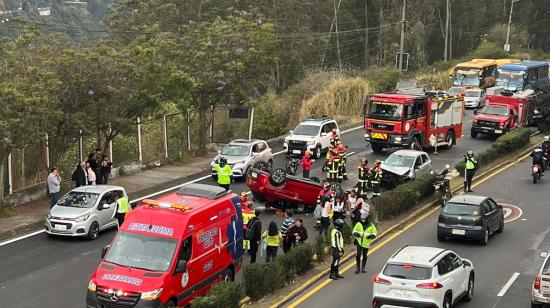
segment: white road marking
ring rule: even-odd
[[[508,290],[512,285],[518,277],[521,274],[517,272],[512,275],[512,276],[508,281],[503,287],[500,291],[497,296],[500,297],[504,296]]]
[[[210,177],[210,174],[185,183],[174,186],[170,188],[159,191],[152,194],[129,201],[131,203],[135,203],[145,199],[149,198],[174,190],[183,186],[201,181]],[[0,247],[31,237],[45,232],[45,230],[40,230],[36,231],[11,239],[7,240],[3,242],[0,242]],[[363,128],[363,126],[358,126],[340,132],[343,134]],[[273,154],[274,156],[284,153],[284,151],[280,151]]]

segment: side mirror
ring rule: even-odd
[[[187,271],[187,261],[185,260],[179,260],[176,267],[176,273],[183,273]]]
[[[549,257],[548,256],[548,252],[544,251],[540,253],[540,257],[543,258]]]
[[[103,247],[101,253],[101,259],[105,259],[104,258],[108,251],[110,247],[110,245],[106,245],[108,246]]]
[[[292,130],[290,130],[289,133],[291,135],[293,135],[294,131]]]
[[[109,209],[111,206],[111,205],[105,202],[103,204],[103,202],[100,204],[98,209],[101,210]]]
[[[465,260],[461,260],[463,261],[463,265],[466,269],[466,267],[471,267],[472,265],[469,261]]]

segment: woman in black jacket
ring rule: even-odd
[[[76,188],[77,187],[84,186],[88,184],[87,178],[87,174],[84,168],[85,168],[86,164],[85,162],[80,163],[82,164],[77,165],[77,166],[72,175],[72,179],[75,183]]]
[[[288,229],[286,233],[289,238],[291,242],[293,247],[305,242],[306,241],[308,237],[307,230],[303,225],[303,221],[300,217],[294,221],[295,222],[294,226],[289,229]]]

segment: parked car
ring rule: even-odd
[[[48,235],[71,236],[77,237],[82,236],[92,240],[98,237],[99,232],[117,226],[117,221],[114,216],[117,207],[116,200],[122,195],[127,195],[123,187],[107,185],[97,185],[95,186],[82,186],[74,189],[69,192],[55,205],[50,210],[46,218],[45,225],[45,230]]]
[[[497,233],[501,233],[504,228],[504,212],[502,206],[497,203],[491,198],[482,196],[470,195],[460,195],[452,198],[447,202],[439,216],[437,231],[437,237],[439,241],[443,241],[448,237],[478,240],[481,245],[487,245],[490,234]]]
[[[475,270],[472,261],[460,257],[455,252],[446,249],[420,246],[405,246],[392,255],[378,275],[374,276],[373,293],[373,299],[372,304],[374,308],[386,307],[391,306],[449,308],[461,300],[469,301],[473,298],[474,288]]]
[[[337,128],[337,133],[340,134],[339,128],[337,122],[333,119],[329,117],[311,117],[300,123],[294,130],[290,131],[290,135],[285,138],[283,147],[285,152],[288,157],[293,156],[300,156],[304,154],[306,150],[312,151],[314,159],[319,159],[323,153],[327,151],[331,141],[333,128]]]
[[[284,169],[278,168],[270,172],[264,170],[254,169],[249,170],[246,182],[251,191],[254,200],[260,202],[268,204],[276,208],[282,209],[293,208],[303,212],[313,212],[317,203],[318,194],[322,189],[322,182],[317,178],[307,179],[287,174]],[[333,183],[331,186],[336,195],[343,195],[342,187],[337,183]]]
[[[393,188],[400,184],[417,178],[432,171],[432,161],[426,152],[414,150],[404,150],[399,150],[389,155],[386,160],[382,162],[381,168],[383,169],[382,186],[390,188]]]
[[[465,93],[464,101],[465,103],[465,107],[470,108],[481,108],[485,106],[486,98],[486,94],[484,90],[480,89],[467,89],[469,90],[465,90],[464,95]]]
[[[541,257],[545,258],[538,273],[534,280],[532,287],[532,293],[531,308],[543,308],[544,305],[550,305],[550,254],[547,252],[541,252]]]
[[[266,141],[253,139],[252,140],[240,139],[232,141],[221,150],[211,163],[211,175],[215,180],[217,177],[217,173],[214,168],[214,165],[222,156],[226,158],[228,163],[232,168],[234,178],[244,178],[248,169],[258,162],[265,162],[270,168],[273,164],[273,155],[272,150],[268,145]]]

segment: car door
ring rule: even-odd
[[[114,191],[109,191],[104,193],[99,202],[96,209],[97,212],[98,222],[100,225],[100,229],[106,228],[112,220],[114,216],[114,210],[116,209],[116,205],[113,204],[114,195]],[[104,205],[108,205],[110,207],[106,209],[101,209]]]
[[[176,270],[177,268],[177,264],[181,261],[186,261],[186,270],[183,272],[174,272],[174,278],[171,282],[172,288],[179,291],[178,294],[183,300],[188,296],[192,295],[194,291],[193,288],[197,283],[199,279],[195,270],[195,266],[192,259],[193,248],[192,237],[188,235],[182,242],[178,256],[176,262]],[[180,295],[186,295],[185,297]]]
[[[265,145],[263,142],[259,142],[257,145],[258,155],[258,160],[265,162],[267,162],[267,155],[266,150],[267,150]]]
[[[328,124],[325,124],[321,127],[320,134],[321,145],[323,149],[327,148],[329,146],[331,138],[332,138],[331,133],[331,128],[330,123],[326,123]]]
[[[255,162],[256,162],[261,160],[261,154],[259,148],[259,143],[257,143],[252,145],[250,154],[251,160],[249,161],[251,161],[250,165],[253,166]]]
[[[453,290],[452,289],[452,288],[454,281],[452,275],[450,275],[451,265],[448,259],[448,258],[445,256],[441,258],[436,265],[439,276],[438,282],[444,286],[445,288]]]
[[[468,274],[466,270],[463,266],[463,260],[454,253],[449,253],[448,256],[450,261],[451,267],[451,272],[454,277],[454,281],[453,292],[455,294],[455,298],[466,291],[468,286]]]
[[[266,162],[272,159],[272,150],[268,145],[266,142],[262,142],[264,149],[264,158]]]
[[[482,201],[480,208],[481,207],[483,218],[484,223],[490,228],[490,232],[492,232],[495,230],[494,217],[494,212],[496,211],[492,211],[487,200]]]
[[[501,206],[497,204],[494,200],[490,199],[487,199],[492,215],[491,216],[492,221],[494,230],[498,229],[500,226],[500,220],[502,219],[503,215]]]
[[[423,164],[422,165],[422,173],[419,175],[423,175],[429,173],[431,170],[431,161],[429,158],[426,154],[421,154]]]

